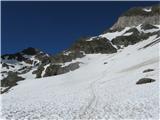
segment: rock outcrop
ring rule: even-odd
[[[111,42],[107,39],[102,37],[94,37],[96,38],[88,39],[81,39],[79,40],[74,44],[73,45],[71,48],[71,50],[78,51],[82,51],[87,54],[97,54],[95,53],[109,54],[117,52],[117,49],[114,47],[113,46]]]
[[[150,78],[142,78],[136,82],[137,85],[141,84],[145,84],[148,83],[155,82],[155,80]]]
[[[9,72],[7,77],[1,80],[1,86],[4,87],[8,87],[9,85],[9,87],[17,85],[17,82],[25,79],[17,75],[17,73],[13,72]]]
[[[112,41],[111,42],[119,48],[121,48],[118,46],[122,46],[126,47],[126,46],[135,44],[139,42],[147,39],[151,36],[156,35],[158,38],[160,34],[160,32],[159,28],[153,25],[149,24],[141,24],[143,25],[139,26],[141,29],[142,30],[138,30],[137,27],[133,27],[131,28],[122,35],[120,36],[115,37],[117,38],[112,39]],[[151,30],[149,31],[153,30],[153,32],[143,32],[148,30],[149,30]],[[124,35],[126,34],[128,33],[132,33],[129,35]],[[157,31],[154,31],[155,30]]]
[[[121,29],[127,27],[136,26],[140,24],[148,24],[159,25],[160,23],[160,5],[154,5],[156,6],[148,7],[138,7],[132,8],[130,9],[119,17],[117,22],[111,27],[112,31],[114,29]]]
[[[77,61],[76,63],[72,63],[67,66],[64,67],[60,65],[52,65],[48,67],[47,67],[44,77],[57,75],[67,73],[67,72],[75,70],[79,68],[79,64]]]
[[[36,74],[36,78],[51,76],[53,76],[66,73],[70,71],[71,71],[75,70],[79,68],[79,64],[78,62],[72,63],[64,67],[60,64],[63,64],[67,62],[72,62],[70,61],[74,60],[78,58],[81,58],[85,56],[85,54],[95,54],[100,53],[105,54],[109,54],[117,52],[117,49],[114,47],[113,46],[111,42],[105,38],[100,37],[96,37],[91,40],[88,40],[89,38],[86,39],[82,38],[78,40],[68,49],[62,52],[57,54],[50,57],[50,62],[51,64],[46,68],[44,76],[42,76],[42,72],[44,71],[44,66],[45,68],[46,64],[43,64],[39,66],[37,70],[32,73],[35,74]]]

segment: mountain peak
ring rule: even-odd
[[[154,16],[156,14],[160,14],[160,6],[158,3],[158,5],[143,7],[135,7],[131,8],[127,11],[122,14],[122,16]]]
[[[21,52],[27,55],[34,55],[40,52],[41,51],[36,48],[30,47],[29,47],[25,49]]]
[[[136,7],[132,8],[125,12],[119,17],[117,21],[111,28],[111,30],[118,29],[122,29],[126,27],[139,26],[137,25],[143,24],[147,24],[156,25],[160,24],[159,20],[160,10],[160,4],[157,5],[156,5],[149,7]]]

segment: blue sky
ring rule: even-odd
[[[54,1],[46,2],[35,2],[31,1],[26,2],[22,1],[9,2],[9,1],[2,2],[1,24],[2,25],[1,29],[2,33],[1,39],[2,49],[2,54],[10,53],[14,53],[22,50],[28,47],[34,47],[39,49],[50,54],[54,54],[63,50],[69,47],[76,40],[81,37],[86,36],[94,36],[100,34],[107,29],[113,25],[121,14],[127,10],[132,7],[141,6],[148,6],[153,5],[159,2],[135,1],[123,1],[115,2],[111,1],[111,2],[106,1],[100,2],[70,2],[64,2],[60,1],[58,2]]]

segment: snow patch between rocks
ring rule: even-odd
[[[110,41],[115,38],[122,35],[128,30],[131,28],[129,27],[124,28],[122,31],[110,32],[109,32],[105,34],[100,35],[100,37],[104,37],[110,40]]]

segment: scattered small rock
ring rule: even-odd
[[[154,71],[154,69],[147,69],[142,72],[144,73]]]
[[[79,64],[81,63],[77,62],[74,62],[76,63],[71,63],[71,64],[67,66],[69,70],[73,71],[79,68],[80,67]]]
[[[140,80],[135,83],[138,84],[144,84],[148,83],[155,82],[155,80],[150,78],[141,78]]]
[[[109,64],[106,62],[104,62],[104,64]]]

